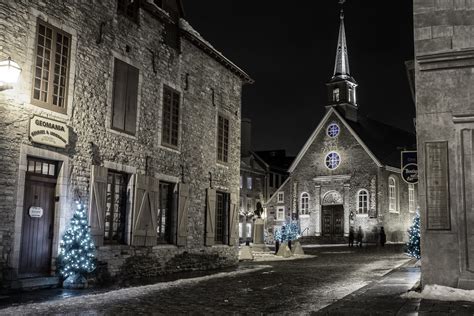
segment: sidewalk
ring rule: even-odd
[[[474,303],[464,302],[455,302],[435,301],[419,299],[406,299],[399,296],[411,289],[420,278],[420,268],[413,265],[413,260],[408,263],[390,272],[381,278],[358,290],[317,312],[315,315],[474,315]]]

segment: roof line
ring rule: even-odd
[[[280,193],[280,189],[289,181],[291,177],[288,177],[278,188],[273,194],[267,201],[265,204],[265,206],[268,205],[269,202],[276,196],[279,191]]]

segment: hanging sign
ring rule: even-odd
[[[43,214],[43,209],[40,207],[35,206],[31,206],[29,209],[29,216],[33,218],[41,218]]]
[[[33,142],[61,148],[65,148],[69,141],[69,131],[68,126],[64,123],[54,120],[35,115],[30,119],[29,132],[29,136],[31,141]]]
[[[404,181],[410,184],[414,184],[418,183],[418,173],[417,156],[417,152],[415,151],[402,151],[401,154],[401,175]]]

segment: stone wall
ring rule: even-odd
[[[20,0],[0,3],[0,26],[5,31],[0,39],[0,61],[10,56],[23,68],[18,84],[13,89],[0,92],[0,158],[0,269],[13,273],[17,269],[23,207],[24,168],[18,162],[25,159],[20,148],[38,149],[48,157],[59,154],[65,157],[62,164],[67,198],[56,204],[55,235],[53,242],[53,258],[57,253],[58,243],[71,215],[71,203],[79,197],[87,206],[89,197],[91,165],[99,165],[133,174],[143,174],[167,181],[182,182],[190,183],[190,197],[187,246],[171,252],[152,250],[158,256],[164,255],[163,260],[170,260],[172,256],[196,249],[200,251],[224,254],[227,259],[218,261],[224,265],[236,263],[235,248],[223,247],[211,250],[204,248],[205,193],[210,184],[210,173],[213,187],[228,192],[237,192],[239,183],[241,91],[243,82],[240,77],[187,39],[181,38],[181,53],[169,47],[163,41],[163,22],[148,11],[140,8],[139,25],[116,13],[116,1],[110,0],[91,3],[71,0],[35,2]],[[67,113],[62,114],[31,105],[36,28],[38,18],[70,34],[72,38]],[[137,129],[134,136],[111,130],[111,116],[114,58],[120,59],[139,69]],[[70,129],[70,144],[64,149],[31,143],[28,137],[29,119],[34,113],[66,123]],[[180,132],[178,150],[173,150],[161,145],[162,93],[164,84],[180,92]],[[229,162],[223,165],[216,162],[216,131],[218,112],[228,117],[230,124],[229,147]],[[115,273],[124,258],[110,259],[108,248],[98,248],[98,257],[110,262],[111,273]],[[132,246],[123,257],[132,256],[135,252]]]
[[[474,289],[474,247],[473,242],[474,228],[472,193],[474,189],[472,167],[472,135],[474,128],[474,101],[472,97],[474,84],[473,70],[474,66],[474,2],[466,0],[415,0],[413,7],[414,18],[416,87],[416,101],[418,157],[420,172],[420,188],[419,193],[421,224],[422,284],[433,284]],[[436,164],[441,156],[432,151],[428,156],[426,146],[431,143],[441,144],[447,148],[447,163],[435,168],[428,169],[428,165]],[[442,200],[432,198],[436,189]],[[439,227],[429,226],[429,222],[436,223],[441,219]],[[426,181],[438,176],[437,183]],[[441,172],[448,176],[438,177]]]

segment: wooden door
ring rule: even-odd
[[[20,262],[19,273],[25,275],[40,275],[49,274],[51,269],[51,261],[52,247],[55,192],[55,179],[42,178],[38,176],[27,176],[25,187],[25,192],[22,231],[20,258]]]
[[[328,206],[323,206],[322,217],[322,235],[325,237],[331,237],[329,238],[338,237],[343,237],[344,233],[344,226],[343,215],[344,213],[342,205],[332,205]]]

